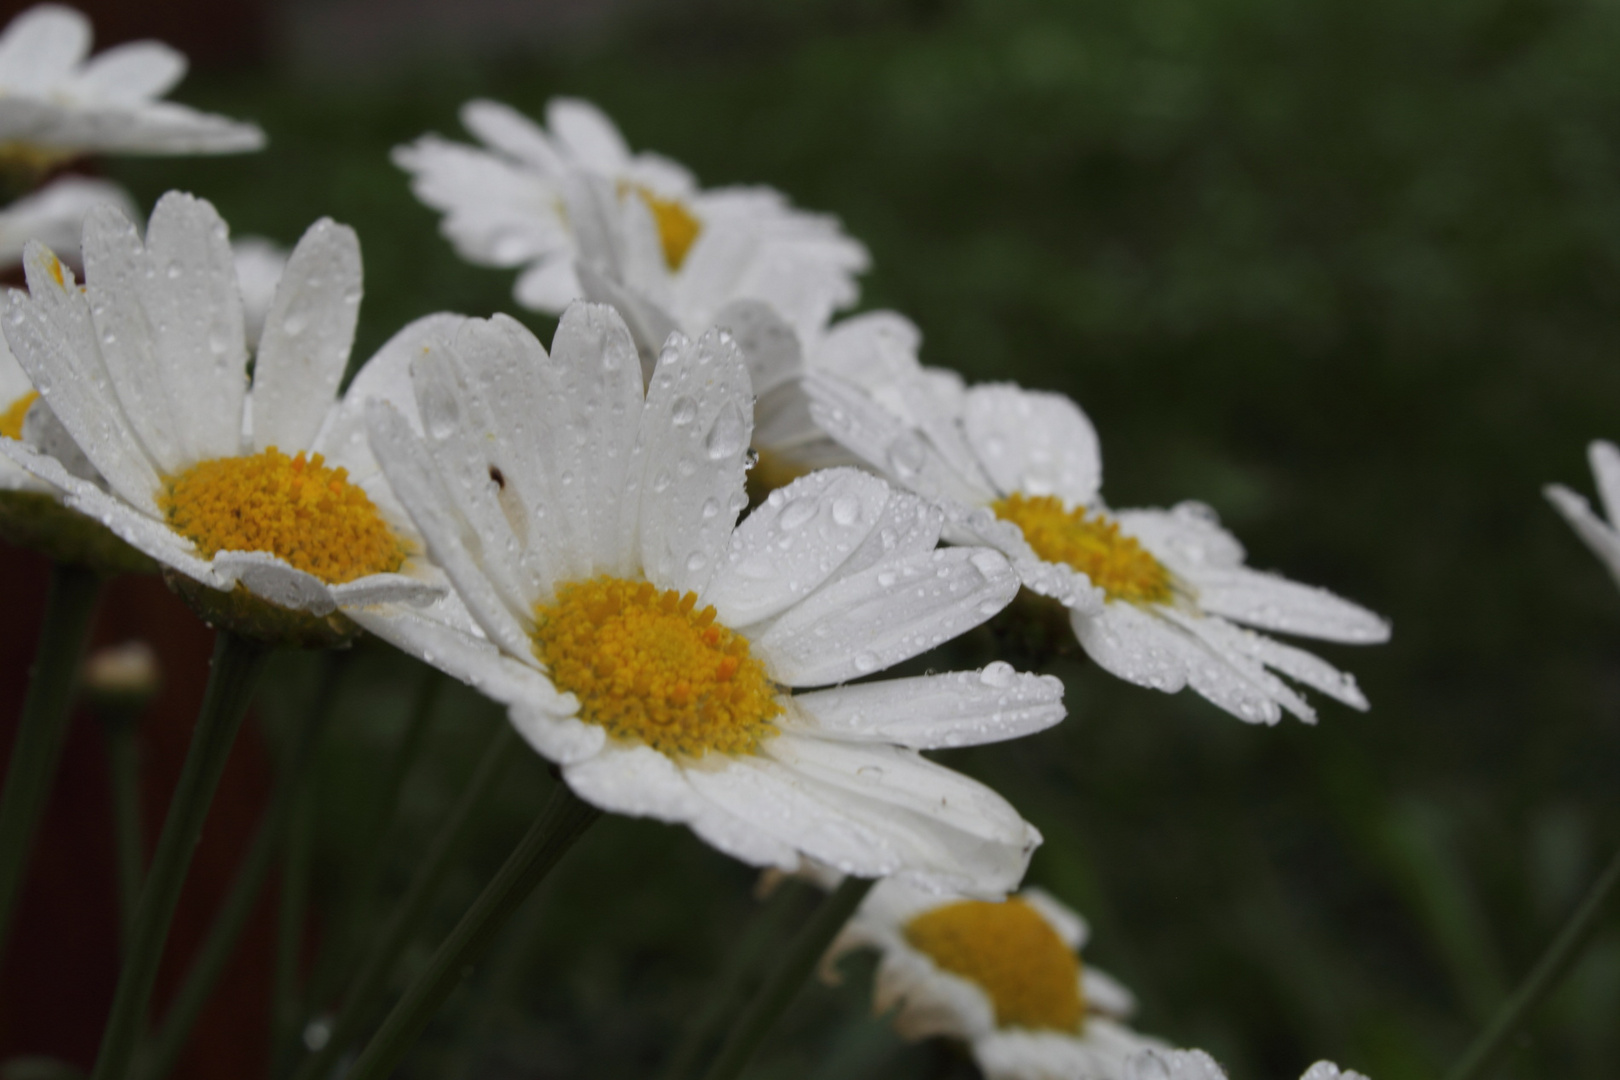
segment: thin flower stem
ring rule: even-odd
[[[383,1080],[405,1056],[440,1005],[480,959],[502,926],[592,823],[601,815],[601,811],[577,798],[564,782],[559,781],[537,819],[506,861],[406,991],[348,1073],[345,1080]]]
[[[1600,915],[1620,883],[1620,852],[1617,852],[1532,970],[1449,1074],[1446,1080],[1473,1080],[1484,1075],[1498,1052],[1546,996],[1551,992],[1580,953],[1598,924]]]
[[[135,736],[136,715],[107,716],[104,725],[105,743],[109,769],[118,888],[120,941],[127,946],[132,934],[136,906],[144,875],[145,847],[139,785],[139,752]]]
[[[293,734],[286,759],[251,845],[236,872],[232,885],[162,1022],[148,1050],[142,1052],[138,1072],[142,1080],[160,1080],[172,1071],[187,1043],[198,1018],[211,995],[260,896],[278,850],[299,789],[310,768],[321,737],[333,711],[335,675],[322,679],[322,689]]]
[[[45,614],[27,693],[0,800],[0,954],[4,947],[34,840],[38,821],[54,782],[67,730],[76,676],[100,587],[100,577],[85,567],[55,564],[52,570]]]
[[[128,1074],[181,887],[234,740],[270,651],[269,645],[221,630],[217,635],[209,682],[184,765],[138,902],[133,927],[93,1075],[93,1080],[120,1080]]]
[[[791,1002],[833,939],[853,914],[875,883],[873,879],[846,877],[842,884],[824,899],[810,920],[791,944],[783,961],[756,994],[732,1028],[718,1055],[705,1075],[705,1080],[733,1080],[740,1075],[765,1035]]]
[[[338,1059],[344,1053],[379,1006],[399,957],[420,925],[455,854],[462,848],[472,822],[492,795],[506,768],[516,759],[519,738],[511,725],[503,719],[496,724],[474,773],[423,856],[404,895],[369,946],[359,968],[349,984],[341,1006],[321,1044],[297,1067],[293,1080],[313,1080],[326,1077]]]
[[[703,1009],[692,1017],[661,1073],[662,1080],[686,1080],[704,1053],[721,1033],[724,1021],[738,1010],[758,976],[757,966],[769,943],[781,937],[791,918],[799,909],[804,886],[792,878],[781,882],[753,919],[746,933],[730,950],[728,958]]]
[[[340,881],[334,913],[324,928],[322,945],[309,984],[307,1000],[317,1006],[333,999],[341,975],[350,969],[362,930],[375,901],[375,894],[393,844],[389,842],[391,828],[396,828],[400,801],[406,779],[418,757],[447,679],[434,669],[423,666],[424,677],[401,738],[384,771],[381,791],[366,826],[360,830],[356,868]]]

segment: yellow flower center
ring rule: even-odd
[[[1031,496],[1015,493],[992,504],[995,515],[1018,526],[1037,555],[1046,561],[1065,564],[1087,575],[1093,584],[1103,589],[1109,600],[1122,600],[1137,603],[1166,603],[1173,597],[1172,574],[1134,538],[1121,533],[1119,525],[1100,511],[1088,517],[1084,508],[1066,509],[1061,499],[1051,495]]]
[[[370,574],[396,571],[405,559],[404,547],[363,490],[348,481],[346,469],[326,467],[320,454],[289,457],[272,447],[254,455],[207,460],[170,478],[158,502],[172,528],[193,541],[206,559],[221,551],[267,551],[329,584],[342,584]]]
[[[23,426],[28,410],[39,396],[38,392],[31,390],[12,402],[0,415],[0,437],[15,439],[21,439]]]
[[[907,941],[943,970],[974,982],[986,993],[995,1007],[998,1026],[1078,1032],[1083,1021],[1084,1001],[1080,988],[1080,959],[1039,912],[1022,899],[1013,898],[1001,903],[966,900],[928,910],[908,921],[903,931]]]
[[[634,191],[648,207],[654,218],[667,266],[672,271],[678,271],[702,229],[702,222],[677,199],[664,199],[642,185],[621,185],[621,195],[627,190]]]
[[[40,146],[21,141],[0,142],[0,172],[21,180],[30,181],[36,180],[60,165],[79,156],[79,151]]]
[[[554,685],[579,697],[581,719],[604,727],[616,738],[643,743],[665,754],[698,757],[711,751],[729,754],[750,753],[777,730],[772,720],[783,712],[762,663],[750,655],[747,639],[716,623],[713,607],[696,610],[696,594],[657,589],[653,584],[604,576],[562,585],[553,602],[536,605],[536,654],[548,666]]]

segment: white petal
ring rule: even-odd
[[[1087,964],[1081,974],[1082,996],[1089,1010],[1122,1019],[1128,1018],[1136,1011],[1137,1003],[1134,995],[1122,984],[1112,976]]]
[[[460,620],[443,616],[445,608],[453,612],[460,604],[453,595],[428,610],[394,604],[352,608],[344,614],[369,632],[503,704],[525,703],[530,709],[542,709],[559,716],[571,715],[576,706],[572,695],[561,695],[535,667],[503,653],[485,638],[455,624]]]
[[[1221,526],[1213,509],[1202,503],[1189,501],[1178,504],[1170,510],[1144,509],[1110,512],[1125,534],[1135,537],[1155,556],[1172,567],[1189,573],[1204,568],[1236,568],[1242,566],[1246,555],[1241,543]]]
[[[1124,1080],[1227,1080],[1225,1073],[1211,1056],[1200,1050],[1178,1050],[1154,1048],[1138,1052],[1126,1061]]]
[[[564,775],[571,788],[582,798],[594,805],[613,812],[675,823],[689,822],[704,813],[701,800],[687,781],[684,772],[665,755],[645,745],[633,745],[608,741],[595,756],[566,767]]]
[[[379,573],[368,575],[343,584],[331,586],[332,597],[338,606],[346,609],[350,607],[397,603],[417,607],[429,605],[440,599],[447,591],[443,585],[398,573]]]
[[[1579,537],[1604,564],[1616,581],[1620,584],[1620,534],[1594,513],[1586,499],[1562,485],[1553,484],[1543,488],[1544,494],[1554,507],[1574,529]]]
[[[890,490],[882,480],[851,468],[815,472],[773,492],[734,530],[722,565],[700,602],[714,605],[722,624],[735,628],[776,615],[824,583],[872,533],[888,506]]]
[[[535,524],[553,536],[563,573],[571,580],[605,573],[620,577],[632,577],[638,565],[626,536],[634,532],[623,519],[636,505],[624,497],[643,404],[641,372],[635,345],[625,324],[612,307],[576,302],[565,311],[554,338],[551,356],[537,365],[536,413],[526,422],[533,432],[534,466],[547,474],[544,514]]]
[[[1089,577],[1065,564],[1049,562],[1037,555],[1017,525],[999,518],[987,507],[969,508],[955,502],[944,505],[946,517],[945,536],[950,542],[960,544],[983,544],[994,548],[1008,558],[1024,587],[1057,601],[1066,607],[1085,614],[1099,613],[1107,599],[1105,591],[1091,583]]]
[[[260,451],[274,445],[287,454],[310,448],[335,399],[350,354],[362,291],[362,272],[359,242],[353,230],[323,218],[307,230],[290,256],[265,319],[256,355],[253,382],[253,445]]]
[[[1255,627],[1326,640],[1358,644],[1382,643],[1390,638],[1390,623],[1370,611],[1320,588],[1295,583],[1278,575],[1242,568],[1202,571],[1190,576],[1200,609]]]
[[[1101,480],[1100,446],[1091,422],[1074,402],[1063,395],[1024,390],[1010,383],[977,386],[968,391],[963,421],[968,438],[990,477],[1002,491],[1057,496],[1070,507],[1089,505],[1095,500]]]
[[[639,542],[641,566],[648,580],[667,590],[702,592],[715,573],[741,509],[746,503],[744,489],[752,422],[752,397],[743,360],[730,337],[711,330],[694,344],[674,337],[661,355],[648,390],[635,447],[636,459],[627,473],[627,496],[639,499]]]
[[[564,166],[545,132],[527,117],[505,104],[485,99],[476,99],[463,104],[459,113],[462,124],[485,144],[545,173],[558,173]]]
[[[54,4],[41,4],[24,11],[11,21],[0,36],[0,79],[5,91],[15,94],[35,94],[52,88],[68,75],[89,52],[91,41],[90,21],[77,10]]]
[[[741,299],[727,304],[716,315],[714,324],[732,335],[744,357],[753,391],[760,398],[803,373],[803,364],[800,343],[794,327],[761,300]]]
[[[774,679],[788,686],[826,685],[873,673],[939,645],[996,614],[1015,597],[1019,582],[1004,558],[988,549],[954,548],[883,564],[827,585],[777,618],[752,640]]]
[[[160,517],[155,498],[161,482],[136,432],[130,426],[102,362],[84,294],[74,284],[71,273],[46,249],[32,241],[24,258],[32,295],[13,292],[9,298],[5,330],[13,355],[82,450],[115,491],[129,503],[154,518]]]
[[[1297,693],[1253,659],[1252,651],[1237,633],[1227,632],[1238,630],[1218,617],[1191,613],[1166,606],[1156,609],[1156,613],[1176,625],[1206,648],[1220,664],[1209,669],[1217,677],[1211,682],[1200,675],[1206,669],[1201,665],[1189,669],[1189,683],[1202,694],[1246,720],[1263,719],[1268,724],[1281,717],[1273,717],[1271,708],[1252,704],[1256,696],[1265,698],[1307,723],[1315,724],[1317,718],[1314,709]]]
[[[514,296],[521,305],[527,308],[547,313],[560,313],[571,302],[584,296],[584,290],[575,271],[573,260],[564,254],[545,258],[526,269],[519,277],[514,286]]]
[[[1218,636],[1225,649],[1246,655],[1269,667],[1356,709],[1365,711],[1369,706],[1352,675],[1339,671],[1325,661],[1308,652],[1279,642],[1250,630],[1230,624],[1216,616],[1204,620],[1210,633]]]
[[[1176,631],[1164,629],[1153,615],[1131,604],[1115,602],[1093,615],[1071,611],[1071,624],[1082,647],[1090,658],[1106,671],[1131,683],[1169,693],[1179,692],[1187,683],[1187,654],[1194,646]]]
[[[516,266],[541,258],[571,258],[578,246],[562,214],[560,195],[555,182],[488,152],[426,134],[411,144],[394,148],[390,157],[396,165],[412,174],[411,189],[418,199],[446,214],[440,229],[462,258],[479,265]]]
[[[1300,1080],[1368,1080],[1363,1074],[1350,1070],[1342,1070],[1334,1063],[1327,1061],[1318,1061],[1308,1068]]]
[[[1588,449],[1588,456],[1605,516],[1611,524],[1620,521],[1620,448],[1609,442],[1600,440],[1592,442]]]
[[[835,571],[834,580],[852,576],[873,567],[893,562],[898,563],[933,550],[939,540],[945,520],[945,512],[935,503],[899,489],[889,488],[889,499],[877,524],[862,545]]]
[[[591,301],[611,305],[622,317],[631,331],[642,358],[645,377],[650,377],[660,346],[681,328],[675,318],[653,301],[630,290],[588,262],[580,259],[572,265],[583,296]]]
[[[1089,929],[1084,921],[1077,913],[1044,890],[1037,887],[1029,887],[1020,891],[1019,898],[1039,913],[1071,950],[1078,951],[1085,943],[1089,935]]]
[[[271,553],[258,551],[220,551],[212,559],[214,570],[229,582],[241,584],[254,594],[282,607],[324,616],[337,608],[330,586],[313,575],[297,569]]]
[[[590,760],[599,755],[607,741],[605,729],[598,725],[587,723],[573,715],[561,715],[547,702],[519,701],[509,707],[509,718],[517,729],[537,752],[558,765],[567,766]]]
[[[874,980],[873,1009],[879,1016],[894,1012],[893,1023],[896,1031],[903,1039],[916,1040],[938,1036],[970,1041],[995,1030],[995,1009],[988,996],[973,982],[938,968],[930,959],[906,946],[885,950]]]
[[[156,41],[137,41],[107,49],[93,58],[73,80],[74,91],[88,98],[127,104],[138,104],[164,95],[180,81],[188,68],[185,56],[173,48]]]
[[[783,720],[792,724],[801,710],[807,723],[805,733],[852,742],[886,742],[923,750],[997,742],[1037,732],[1057,724],[1065,715],[1062,682],[1054,677],[1015,672],[1007,663],[996,661],[983,670],[885,680],[800,694],[792,699],[796,709]]]
[[[373,401],[367,408],[369,440],[394,491],[424,536],[431,559],[444,569],[484,633],[511,656],[532,657],[532,645],[524,627],[481,565],[479,539],[470,532],[444,487],[425,445],[395,408],[382,401]]]
[[[545,112],[548,130],[572,163],[611,176],[622,172],[629,163],[630,155],[628,147],[615,125],[599,108],[581,99],[558,97],[548,101]]]

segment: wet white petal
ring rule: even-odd
[[[878,681],[811,692],[793,697],[795,708],[783,722],[794,723],[802,711],[806,733],[855,742],[891,743],[918,749],[935,749],[995,742],[1031,734],[1056,724],[1065,716],[1062,682],[1054,677],[1015,672],[1006,662],[996,661],[982,670]]]
[[[980,462],[1001,491],[1057,496],[1069,507],[1089,505],[1095,500],[1101,480],[1100,449],[1094,427],[1076,404],[1063,395],[1025,390],[1010,383],[976,386],[967,392],[962,422]]]

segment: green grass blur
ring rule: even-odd
[[[1067,658],[1049,665],[1067,681],[1072,719],[1044,736],[947,758],[999,787],[1047,836],[1030,875],[1092,920],[1091,959],[1138,992],[1141,1029],[1213,1052],[1236,1078],[1289,1078],[1320,1056],[1384,1080],[1432,1078],[1450,1063],[1537,955],[1620,838],[1620,594],[1539,495],[1548,480],[1590,491],[1586,441],[1620,434],[1620,6],[1595,0],[1134,0],[797,1],[762,10],[738,1],[635,16],[585,43],[535,56],[420,59],[384,74],[293,78],[271,71],[193,79],[181,99],[262,122],[272,146],[253,158],[108,163],[147,205],[170,185],[208,196],[237,231],[290,243],[321,214],[359,229],[368,276],[357,359],[410,319],[433,310],[516,313],[549,340],[548,321],[514,311],[510,273],[462,265],[386,154],[427,129],[460,136],[456,106],[483,94],[536,113],[551,94],[588,96],[616,118],[631,142],[686,161],[706,183],[765,182],[841,219],[875,256],[861,307],[896,307],[922,326],[925,362],[1074,395],[1101,430],[1112,505],[1207,501],[1248,545],[1252,564],[1337,590],[1394,618],[1390,646],[1320,651],[1359,675],[1374,707],[1365,717],[1327,702],[1319,727],[1248,728],[1195,697],[1136,690]],[[588,836],[430,1031],[410,1076],[643,1077],[655,1071],[750,917],[752,874],[675,828],[610,817]],[[360,854],[356,829],[422,672],[373,644],[361,649],[322,767],[315,899],[326,905]],[[862,966],[837,989],[808,989],[749,1076],[853,1079],[969,1075],[939,1047],[906,1047],[870,1016]],[[1500,1076],[1599,1080],[1620,1060],[1620,918],[1616,912],[1505,1062]],[[394,891],[467,772],[496,711],[461,689],[446,695],[409,795],[386,884]],[[539,760],[520,762],[439,904],[435,935],[447,928],[505,854],[551,782]],[[272,729],[301,705],[288,688],[264,710]],[[308,680],[309,658],[290,657],[282,687]]]

